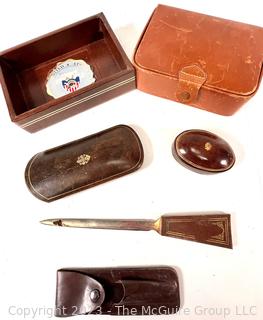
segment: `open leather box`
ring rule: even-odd
[[[11,120],[28,131],[33,132],[52,124],[123,93],[135,88],[135,75],[133,67],[120,45],[104,15],[102,13],[63,28],[0,53],[0,78]],[[91,83],[82,87],[81,85],[74,91],[65,91],[65,94],[57,98],[51,95],[46,86],[51,73],[59,72],[64,68],[69,67],[69,71],[65,74],[70,78],[71,67],[79,61],[84,64],[90,71],[93,76]],[[64,81],[62,81],[58,89],[63,91]],[[75,74],[75,79],[82,80],[79,76]]]

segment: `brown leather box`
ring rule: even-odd
[[[135,88],[135,70],[125,54],[104,15],[101,13],[43,36],[0,53],[0,78],[11,120],[28,131],[33,132],[52,124],[123,93]],[[89,65],[94,75],[95,82],[83,87],[79,86],[78,90],[55,98],[48,94],[46,84],[52,70],[59,71],[69,60],[72,66],[72,60],[80,60]],[[70,80],[71,75],[69,70],[68,75]],[[60,90],[65,85],[60,84]],[[82,80],[80,76],[78,86]],[[64,65],[59,66],[62,61]]]
[[[159,5],[155,10],[141,37],[134,55],[134,63],[137,70],[137,88],[151,94],[166,98],[223,115],[231,115],[235,112],[250,98],[257,92],[262,75],[263,47],[263,28],[183,10],[163,5]]]
[[[124,125],[118,125],[75,141],[38,153],[29,161],[25,171],[25,181],[31,193],[41,200],[50,202],[74,193],[97,185],[133,172],[142,166],[144,156],[142,144],[137,134],[131,127]]]

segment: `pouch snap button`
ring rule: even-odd
[[[95,303],[99,300],[100,296],[100,291],[96,289],[92,290],[90,293],[90,297],[91,301]]]
[[[191,94],[189,92],[185,91],[184,91],[180,93],[180,96],[181,100],[186,101],[190,100],[191,96]]]

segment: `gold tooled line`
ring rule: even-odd
[[[92,99],[103,94],[113,90],[124,85],[129,83],[136,79],[134,75],[133,77],[121,82],[109,87],[91,95],[74,102],[47,114],[33,120],[27,122],[19,126],[22,128],[25,128],[30,126],[38,122],[46,119],[58,113],[62,112],[75,106],[82,103]]]
[[[33,163],[40,153],[37,153],[33,158],[29,166],[28,173],[27,177],[30,185],[33,191],[40,196],[45,199],[49,201],[50,200],[55,199],[59,197],[64,196],[68,194],[72,194],[73,190],[75,193],[75,191],[82,190],[89,186],[90,187],[91,187],[100,183],[104,180],[108,181],[106,180],[108,179],[100,179],[93,183],[89,183],[80,187],[74,189],[60,194],[54,196],[48,197],[45,196],[35,189],[31,180],[31,175],[30,177],[31,169]],[[110,178],[114,178],[120,176],[121,176],[132,171],[132,170],[138,166],[141,161],[143,154],[143,153],[140,147],[140,143],[136,134],[131,128],[127,127],[127,128],[134,136],[137,143],[139,147],[139,152],[140,152],[138,161],[133,167],[126,170],[120,173],[115,174],[111,176],[110,177]]]

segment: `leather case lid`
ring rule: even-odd
[[[29,161],[25,171],[25,177],[28,188],[34,195],[40,199],[48,202],[96,185],[132,172],[139,168],[143,161],[143,149],[139,138],[133,129],[124,125],[119,125],[95,134],[37,154]]]
[[[180,301],[179,284],[176,270],[170,267],[127,267],[125,268],[92,268],[62,269],[57,271],[56,310],[56,316],[64,317],[68,316],[92,313],[95,314],[122,315],[155,315],[176,313],[179,309],[180,305]]]
[[[204,81],[204,86],[214,89],[225,91],[231,93],[245,96],[254,93],[258,87],[262,69],[263,53],[263,28],[183,10],[163,5],[159,5],[154,12],[147,26],[135,53],[134,60],[139,67],[155,72],[169,76],[179,78],[179,72],[186,67],[191,66],[197,66],[201,68],[205,74]],[[194,71],[193,76],[201,76]]]

